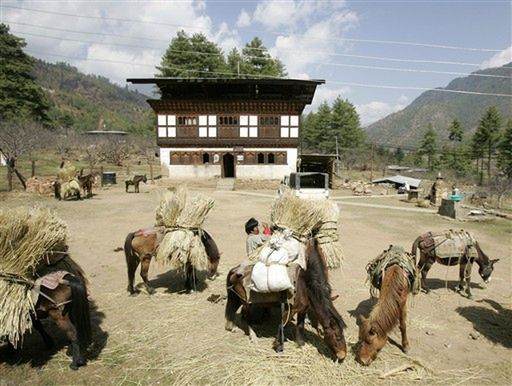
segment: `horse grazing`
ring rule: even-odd
[[[81,200],[80,184],[77,179],[70,180],[72,181],[62,183],[61,181],[57,180],[54,184],[54,188],[55,198],[59,200],[66,199],[75,196],[77,200]]]
[[[435,262],[448,266],[459,265],[459,283],[457,286],[457,291],[462,291],[466,281],[466,293],[468,298],[472,298],[470,287],[471,271],[473,262],[477,263],[479,267],[479,273],[483,280],[488,283],[494,268],[494,264],[500,260],[496,259],[491,260],[482,250],[479,244],[471,234],[462,230],[457,232],[451,230],[435,234],[431,232],[426,233],[418,237],[414,242],[412,246],[412,254],[415,255],[418,251],[420,256],[418,266],[421,272],[421,286],[424,291],[428,293],[430,291],[426,283],[426,278],[429,270]]]
[[[40,320],[49,317],[53,320],[58,328],[64,332],[71,343],[68,349],[68,353],[72,355],[71,369],[76,370],[81,366],[86,365],[86,350],[88,345],[91,341],[91,332],[90,313],[86,287],[82,279],[67,272],[61,271],[56,272],[45,275],[38,280],[42,283],[39,289],[39,296],[35,306],[35,315],[32,316],[33,326],[41,335],[47,347],[50,348],[54,346],[53,340],[45,331]],[[48,285],[54,289],[44,286],[45,282],[55,283]]]
[[[134,287],[134,278],[137,267],[141,264],[140,275],[149,294],[154,294],[154,289],[149,285],[148,276],[148,272],[151,260],[156,255],[159,244],[163,238],[164,234],[164,228],[153,227],[155,228],[142,229],[128,234],[125,240],[124,249],[128,272],[128,284],[127,291],[134,296],[137,292]],[[203,230],[201,234],[201,240],[205,249],[208,258],[207,271],[207,275],[210,280],[214,280],[218,274],[217,271],[221,253],[220,253],[216,244],[210,234]],[[196,282],[196,278],[193,265],[187,261],[185,269],[185,290],[190,293],[195,288]]]
[[[394,254],[391,259],[384,262],[378,278],[372,277],[372,284],[380,290],[378,302],[371,312],[369,318],[360,315],[358,319],[359,329],[359,338],[360,346],[357,355],[359,361],[364,365],[369,365],[376,357],[379,351],[383,348],[387,341],[387,335],[398,323],[401,332],[402,342],[402,350],[407,353],[409,346],[406,329],[407,311],[407,299],[410,292],[414,288],[415,275],[414,258],[408,255],[401,247],[392,246],[383,255],[389,252]]]
[[[147,179],[146,174],[142,175],[136,175],[131,179],[129,179],[125,180],[125,191],[128,192],[128,187],[133,184],[135,193],[139,193],[139,186],[140,182],[142,182],[146,183]]]
[[[298,267],[297,272],[294,295],[292,304],[288,304],[284,307],[281,300],[282,321],[279,326],[277,335],[273,345],[274,349],[278,352],[283,351],[284,337],[284,326],[296,313],[297,317],[296,330],[296,343],[300,346],[304,346],[304,324],[307,313],[322,326],[324,341],[331,351],[338,359],[343,360],[346,356],[347,348],[343,330],[346,326],[340,315],[334,306],[331,294],[331,287],[328,281],[327,270],[324,259],[316,241],[313,239],[308,242],[306,250],[306,271]],[[248,301],[249,297],[244,284],[244,279],[253,271],[251,266],[247,267],[243,275],[239,273],[239,265],[229,271],[227,278],[227,302],[225,310],[226,323],[225,328],[231,332],[234,328],[234,323],[237,310],[242,306],[242,319],[245,323],[250,336],[253,340],[256,335],[249,324],[250,310],[253,304]],[[254,303],[254,306],[263,307],[272,307],[280,303],[274,300],[274,302],[262,303]]]

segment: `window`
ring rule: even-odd
[[[275,162],[275,157],[273,153],[269,153],[268,156],[268,163],[270,164],[274,164]]]
[[[199,137],[217,137],[217,116],[215,115],[199,115]]]
[[[219,117],[219,125],[238,125],[238,117],[234,116],[221,116],[223,117]]]
[[[268,126],[275,125],[273,126],[278,126],[279,124],[279,117],[275,116],[263,116],[259,118],[259,122],[260,126],[264,126],[262,125]]]
[[[296,115],[287,116],[289,115],[284,115],[282,116],[281,117],[281,137],[283,137],[298,138],[299,128],[299,117],[300,116]]]
[[[157,121],[158,128],[157,130],[159,138],[172,137],[176,137],[176,116],[172,115],[158,114]]]
[[[210,157],[208,153],[203,153],[202,160],[203,158],[203,164],[209,163]]]
[[[258,137],[258,117],[254,115],[244,115],[240,116],[240,137]]]
[[[197,117],[185,116],[180,116],[178,117],[177,118],[177,123],[178,125],[189,126],[193,126],[197,125]]]
[[[264,155],[263,153],[259,153],[257,157],[258,159],[258,164],[264,164]]]

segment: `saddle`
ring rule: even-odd
[[[67,275],[72,273],[62,270],[51,272],[42,276],[35,280],[34,284],[31,290],[31,296],[33,304],[36,304],[41,293],[40,288],[44,287],[52,290],[58,287],[58,285],[62,283],[63,278]]]
[[[422,249],[427,251],[437,258],[443,260],[452,260],[457,259],[457,262],[464,256],[469,259],[478,257],[478,253],[475,246],[476,242],[471,234],[463,230],[458,231],[448,230],[443,232],[435,233],[430,232],[421,236],[422,240],[419,244]]]

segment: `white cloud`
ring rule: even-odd
[[[353,11],[343,10],[342,11],[334,12],[329,16],[317,22],[313,23],[301,33],[292,33],[278,36],[275,42],[275,46],[270,49],[271,54],[281,59],[287,68],[290,77],[294,77],[301,73],[305,73],[313,65],[320,65],[329,61],[336,49],[343,46],[343,41],[339,39],[347,29],[349,29],[356,25],[357,21],[357,16]],[[297,50],[310,53],[307,55],[297,55]]]
[[[406,103],[408,99],[406,96],[401,96],[398,100],[396,104],[389,104],[384,102],[378,101],[373,101],[369,103],[355,106],[357,111],[360,116],[362,126],[365,127],[390,114],[401,110],[406,107]]]
[[[236,23],[236,27],[241,28],[247,27],[250,26],[251,22],[251,18],[250,16],[244,8],[241,12]]]
[[[306,107],[305,113],[312,111],[316,111],[321,103],[326,102],[330,105],[332,105],[332,103],[337,97],[341,97],[343,99],[347,98],[352,91],[349,87],[331,88],[326,85],[317,86],[312,103],[312,104]]]
[[[489,59],[485,61],[480,65],[481,69],[499,67],[511,62],[512,62],[512,46],[509,47],[496,54]]]

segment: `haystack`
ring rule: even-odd
[[[32,326],[30,314],[35,308],[31,298],[30,290],[39,270],[46,266],[53,251],[61,251],[65,243],[67,231],[65,223],[51,210],[39,208],[26,208],[23,207],[0,211],[0,336],[6,336],[15,345],[19,342],[24,332]]]
[[[294,238],[300,241],[302,245],[302,254],[304,253],[305,243],[311,237],[316,238],[323,253],[327,267],[330,269],[339,268],[343,259],[342,251],[338,235],[338,224],[339,210],[336,203],[329,200],[306,200],[298,198],[291,191],[285,193],[274,200],[271,209],[271,221],[274,227],[291,230]],[[255,256],[251,255],[249,258],[253,260]],[[258,250],[255,253],[257,259]]]
[[[206,195],[200,194],[191,194],[184,188],[178,188],[175,193],[168,192],[161,198],[160,203],[156,211],[156,222],[157,226],[165,227],[166,233],[160,244],[156,258],[158,262],[169,264],[171,268],[184,268],[186,263],[189,262],[197,269],[206,269],[207,265],[207,255],[201,239],[203,223],[206,217],[214,205],[214,200]]]
[[[76,177],[78,176],[78,171],[73,164],[69,161],[64,161],[59,169],[57,173],[58,178],[64,183],[72,180]]]

